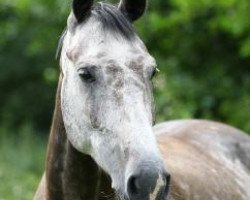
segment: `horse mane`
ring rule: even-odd
[[[95,199],[96,196],[102,195],[101,191],[105,194],[113,194],[110,177],[100,168],[90,156],[77,151],[70,143],[67,138],[62,115],[61,108],[61,96],[60,98],[62,79],[62,75],[60,75],[57,91],[56,98],[55,107],[51,129],[49,139],[47,150],[46,165],[45,164],[46,171],[45,175],[46,183],[46,200],[59,199],[74,199],[75,196],[80,195],[82,199],[89,200]]]
[[[128,18],[115,6],[107,3],[99,2],[93,7],[92,12],[92,16],[96,18],[97,21],[101,22],[102,27],[104,31],[122,36],[124,38],[129,41],[134,39],[136,35],[132,24]],[[66,27],[59,40],[57,49],[56,54],[56,58],[58,58],[61,52],[65,36],[68,30]]]

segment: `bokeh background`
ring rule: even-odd
[[[181,118],[202,118],[215,120],[230,124],[250,133],[250,0],[150,0],[147,14],[135,24],[136,29],[152,54],[157,60],[160,71],[155,80],[155,97],[157,108],[157,122]],[[65,26],[70,6],[70,0],[0,0],[0,200],[27,200],[32,198],[43,170],[47,139],[53,111],[54,101],[59,69],[55,56],[58,39]]]

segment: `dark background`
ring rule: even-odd
[[[216,120],[232,125],[250,133],[250,4],[249,0],[195,0],[151,0],[146,15],[135,24],[137,31],[151,53],[157,60],[160,71],[155,80],[155,97],[157,108],[157,121],[184,118],[199,118]],[[46,145],[46,140],[52,117],[54,101],[59,69],[58,63],[55,59],[55,52],[58,40],[65,25],[70,6],[70,1],[52,0],[0,0],[0,155],[0,200],[31,199],[42,172]]]

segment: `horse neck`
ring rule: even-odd
[[[109,178],[98,166],[93,160],[90,156],[81,153],[74,149],[71,144],[68,140],[66,136],[66,132],[63,121],[61,109],[60,95],[62,79],[60,75],[58,86],[54,113],[52,125],[49,140],[47,153],[46,168],[46,180],[47,200],[92,200],[99,199],[100,195],[113,193],[111,186],[111,182]]]

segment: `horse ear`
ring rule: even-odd
[[[121,0],[119,4],[119,9],[132,21],[134,21],[141,17],[144,13],[146,9],[147,5],[147,0]]]
[[[78,22],[81,23],[85,18],[87,16],[90,14],[92,5],[93,5],[93,0],[73,0],[72,6],[73,12]]]

